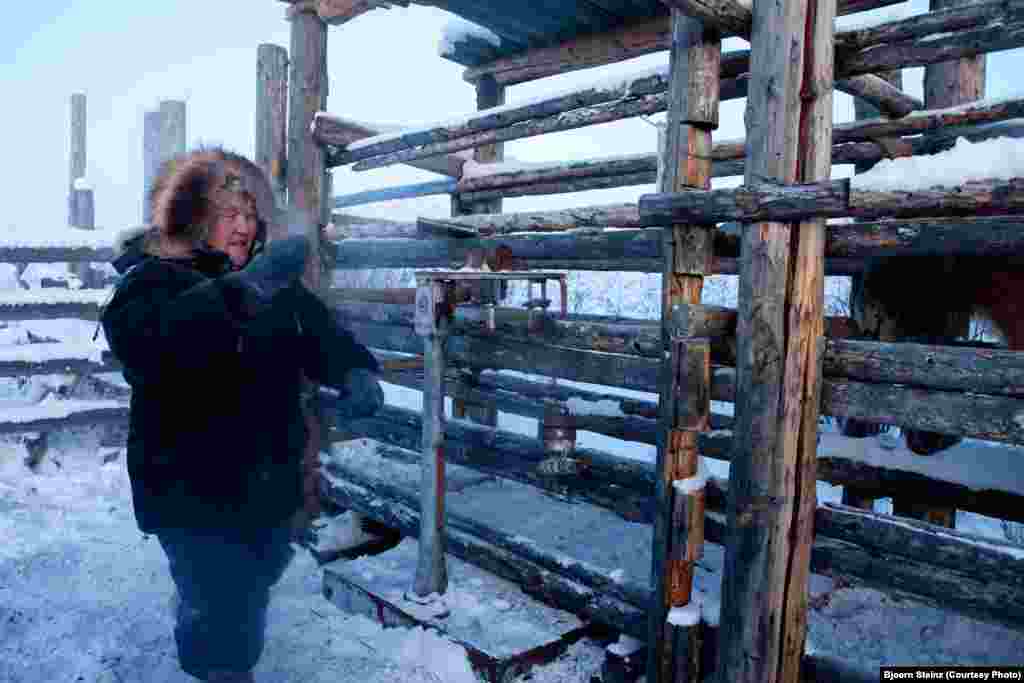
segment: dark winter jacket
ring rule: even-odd
[[[301,373],[322,384],[340,388],[348,369],[359,366],[378,371],[374,357],[340,326],[323,303],[299,284],[278,292],[267,309],[251,320],[238,319],[217,278],[230,270],[230,261],[221,252],[207,251],[184,261],[147,256],[135,245],[114,263],[124,275],[101,319],[112,352],[123,365],[124,376],[132,388],[128,462],[136,519],[142,532],[155,532],[161,529],[230,529],[263,527],[284,522],[302,505],[301,462],[307,435],[300,404]]]

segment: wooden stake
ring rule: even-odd
[[[287,152],[288,54],[285,48],[270,44],[260,44],[257,53],[257,105],[255,127],[255,161],[266,174],[271,183],[278,206],[284,206],[286,202],[286,190],[285,167]]]
[[[667,618],[671,610],[691,604],[694,564],[701,555],[704,539],[704,483],[678,490],[673,482],[695,480],[699,471],[698,435],[707,428],[710,411],[710,343],[672,325],[674,305],[700,303],[704,275],[711,271],[713,225],[675,224],[665,229],[663,282],[662,361],[660,395],[662,437],[656,464],[655,515],[652,545],[652,579],[655,594],[649,612],[647,679],[653,683],[678,683],[700,680],[700,622],[675,625]],[[668,115],[659,171],[659,190],[676,191],[710,188],[712,132],[718,123],[721,46],[720,31],[673,8]]]

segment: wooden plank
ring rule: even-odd
[[[889,219],[845,224],[827,225],[826,256],[834,258],[860,258],[890,256],[935,256],[942,255],[1013,256],[1024,252],[1024,219],[1017,215],[893,220]]]
[[[255,163],[263,170],[271,184],[277,204],[284,207],[286,196],[286,181],[285,174],[287,149],[288,55],[286,48],[271,44],[259,44],[257,51],[257,102],[255,120]]]
[[[752,19],[752,13],[750,7],[735,0],[661,0],[666,4],[678,10],[685,15],[702,21],[710,29],[716,29],[724,36],[739,36],[749,38]]]

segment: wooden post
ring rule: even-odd
[[[285,168],[287,137],[288,81],[288,54],[286,48],[270,44],[260,44],[257,53],[257,105],[255,123],[255,162],[266,174],[271,183],[278,206],[284,206],[286,197]]]
[[[858,273],[851,276],[851,292],[850,301],[851,315],[860,322],[866,318],[885,316],[886,312],[877,302],[864,295],[864,273]],[[881,426],[855,419],[845,419],[842,424],[841,431],[843,435],[853,438],[862,438],[875,436],[881,432]],[[875,499],[866,492],[851,486],[844,486],[842,496],[843,504],[863,509],[873,510]],[[861,98],[854,98],[855,120],[864,120],[877,118],[884,115],[874,106]],[[897,88],[902,89],[902,71],[896,70],[878,75]],[[871,169],[876,162],[854,163],[856,173],[862,173]]]
[[[819,219],[792,226],[768,222],[746,226],[742,237],[738,326],[736,413],[728,508],[728,532],[723,579],[717,677],[721,682],[786,683],[797,681],[806,632],[807,585],[815,508],[817,419],[820,399],[820,342],[823,324],[824,222]],[[828,177],[831,168],[833,44],[834,1],[784,0],[774,3],[755,3],[748,105],[748,185],[771,180],[784,183],[805,182]]]
[[[683,329],[683,337],[671,337],[674,306],[700,303],[704,276],[711,272],[713,225],[678,224],[665,228],[662,298],[662,334],[665,356],[661,369],[660,406],[662,436],[657,458],[655,498],[656,503],[652,545],[652,581],[655,595],[649,611],[649,638],[647,677],[653,683],[700,681],[700,605],[691,602],[694,565],[703,553],[704,484],[699,475],[698,435],[708,427],[710,411],[710,343]],[[710,190],[712,131],[718,126],[721,44],[720,31],[673,8],[670,65],[669,106],[659,169],[659,192],[677,192],[689,189]]]
[[[308,233],[311,255],[303,281],[309,290],[320,294],[330,280],[322,276],[326,267],[319,252],[321,228],[329,222],[330,186],[324,151],[312,138],[311,125],[316,113],[325,110],[328,92],[327,65],[327,27],[310,5],[293,6],[289,13],[291,61],[288,76],[288,113],[287,160],[284,168],[289,208],[303,212],[310,218]],[[311,486],[315,487],[321,446],[327,442],[326,425],[318,401],[306,401],[305,420],[309,436],[304,455],[305,486],[307,494]],[[319,505],[307,495],[306,514],[311,516],[319,512]],[[309,393],[310,383],[304,379],[305,390]],[[296,525],[302,526],[301,518]],[[268,106],[279,106],[268,102]]]
[[[87,153],[87,134],[86,130],[87,112],[87,104],[86,95],[82,93],[76,93],[71,95],[70,106],[70,143],[68,192],[69,212],[69,225],[77,226],[77,217],[75,209],[75,200],[76,180],[85,177]]]
[[[162,114],[159,110],[145,112],[143,126],[143,173],[144,177],[142,207],[142,224],[149,224],[152,219],[151,191],[161,163],[160,150],[160,138]]]
[[[956,106],[983,99],[985,91],[986,57],[982,55],[976,57],[929,65],[925,69],[924,85],[925,107],[937,109]],[[956,510],[950,506],[928,505],[893,497],[894,514],[923,520],[949,528],[955,528]],[[935,324],[940,327],[941,336],[950,339],[969,336],[971,310],[937,310]],[[954,443],[954,439],[937,434],[906,430],[908,441],[913,440],[926,445],[924,450],[938,451]],[[936,269],[948,273],[948,277],[957,278],[957,260],[955,256],[935,260]],[[930,0],[930,10],[934,11],[969,4],[963,0]],[[900,329],[907,336],[930,334],[931,330]]]
[[[423,420],[421,463],[421,484],[419,554],[414,586],[414,593],[423,598],[435,593],[443,594],[447,588],[445,522],[444,430],[443,426],[445,345],[454,304],[454,282],[423,278],[418,281],[415,321],[416,332],[424,338]]]
[[[505,104],[506,88],[498,84],[492,75],[487,74],[476,83],[477,110],[487,109]],[[454,399],[453,404],[453,416],[459,418],[468,418],[487,426],[497,426],[498,416],[497,408],[493,406],[471,406],[461,399]],[[459,194],[451,194],[451,212],[453,217],[476,214],[493,214],[502,212],[502,199],[498,198],[472,203],[464,203]],[[481,163],[492,163],[500,161],[504,158],[504,143],[497,143],[474,148],[474,161]],[[486,290],[488,295],[484,298],[490,301],[507,285],[503,282],[484,282],[469,285],[478,289],[477,295]],[[472,385],[480,372],[472,372],[466,379]]]
[[[159,146],[161,163],[186,152],[186,102],[179,100],[166,100],[161,102],[159,107],[161,115],[160,126],[160,139]]]

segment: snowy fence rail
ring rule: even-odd
[[[947,606],[980,618],[1019,627],[1024,621],[1024,551],[1011,544],[946,530],[840,506],[828,505],[817,508],[814,523],[817,535],[812,552],[812,565],[818,572],[839,571],[885,590],[908,591],[932,604]],[[555,576],[586,588],[561,597],[562,606],[638,636],[634,610],[644,610],[649,603],[643,586],[619,583],[579,562],[555,556],[536,546],[471,521],[455,517],[449,520],[453,532],[479,538],[496,549],[490,554],[479,548],[486,562],[516,573],[506,576],[533,589],[539,585],[533,572],[518,573],[513,557],[537,566],[547,576],[548,585],[558,585]],[[416,450],[369,443],[361,459],[331,460],[326,464],[325,492],[337,503],[390,523],[400,521],[393,514],[412,515],[396,526],[409,534],[418,528],[416,487],[383,475],[372,461],[379,457],[408,465],[420,462]],[[528,438],[461,421],[452,427],[451,463],[536,485],[544,485],[533,471],[545,454]],[[586,458],[592,465],[581,484],[568,484],[572,493],[607,508],[609,492],[617,491],[619,509],[632,508],[635,520],[650,523],[653,513],[653,465],[589,450]],[[705,534],[710,542],[724,543],[726,531],[724,518],[727,484],[721,480],[709,480]],[[416,413],[402,411],[411,431],[415,431]]]

